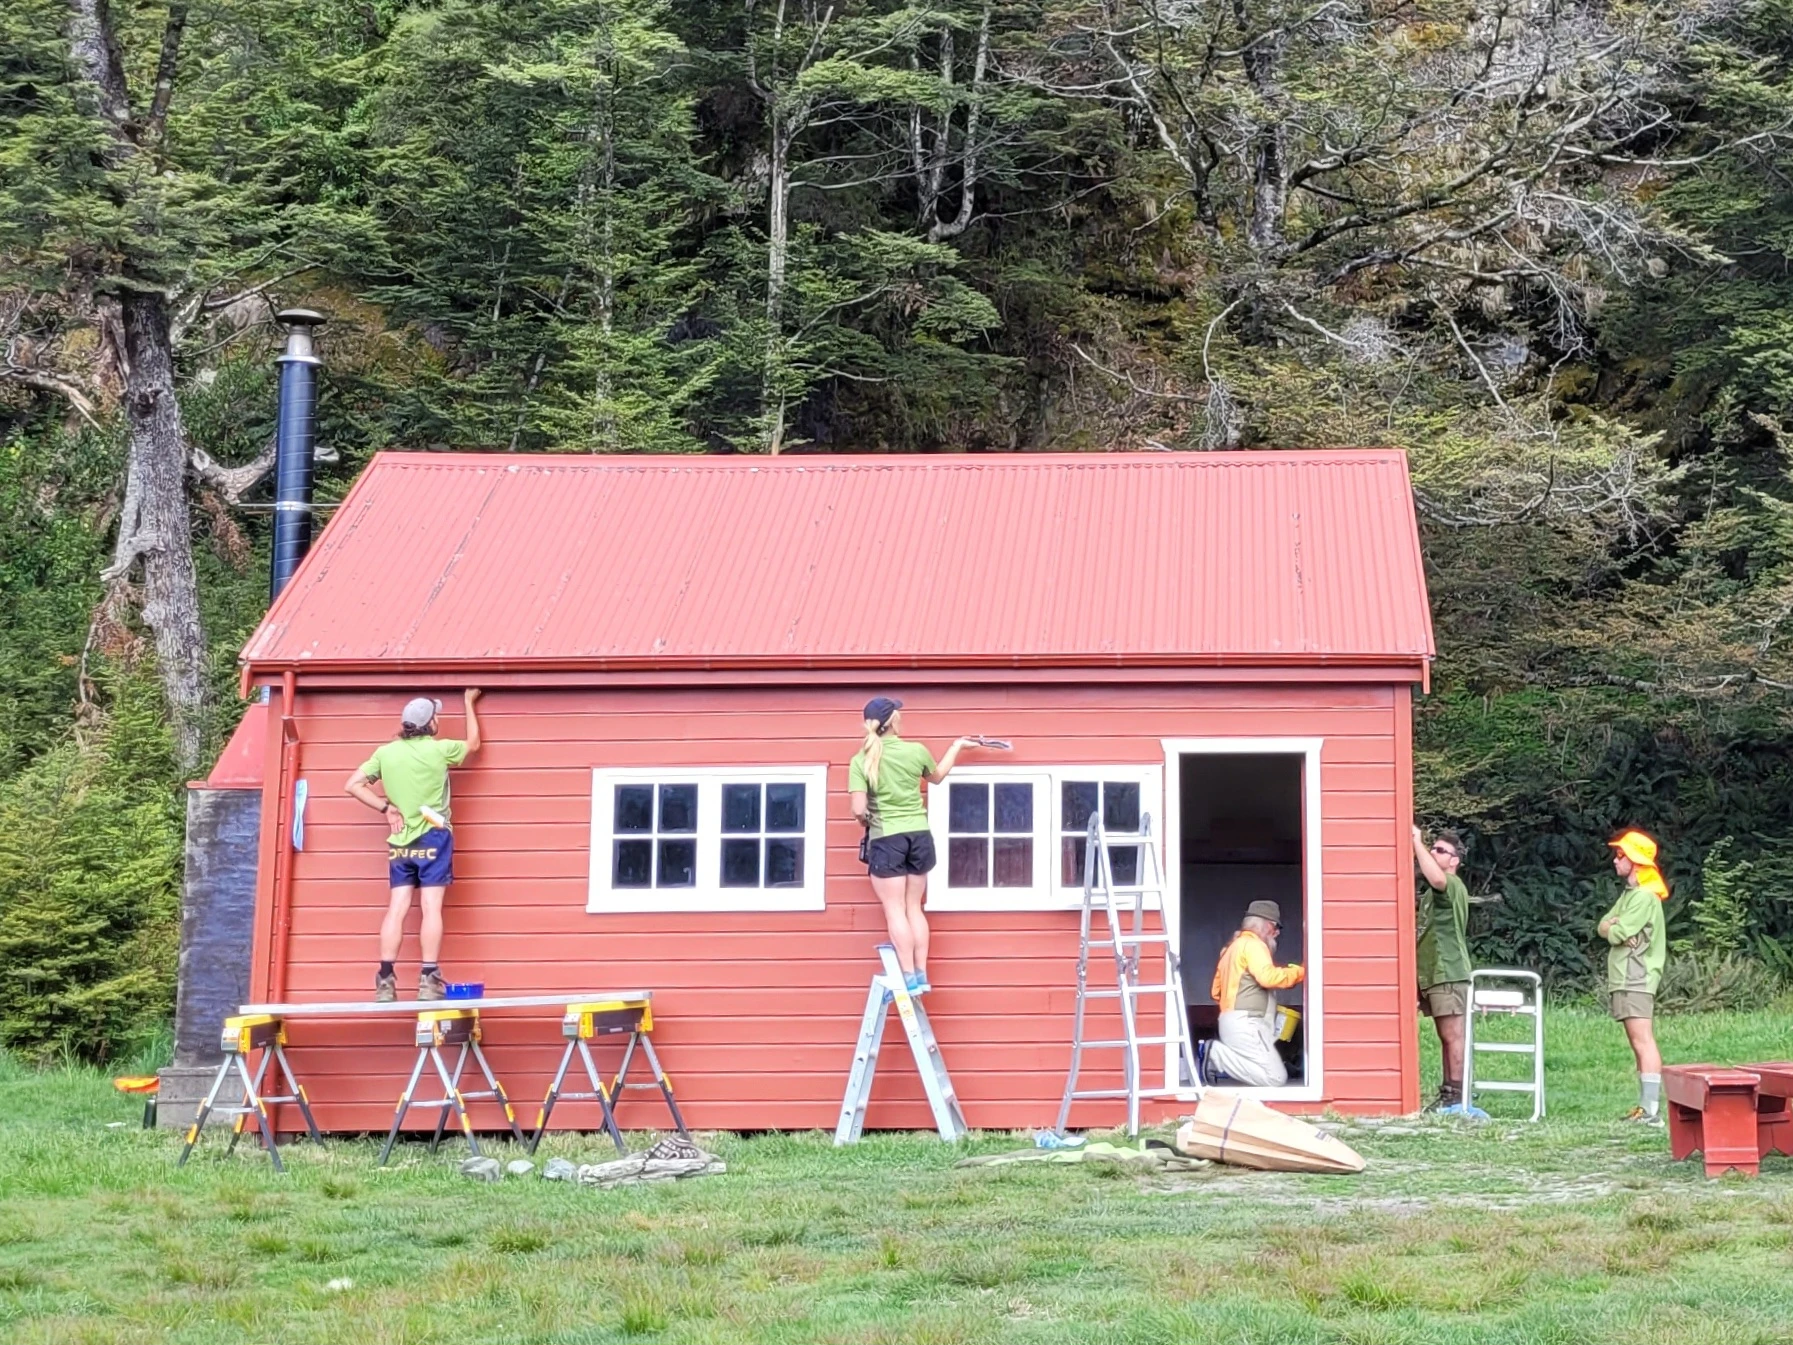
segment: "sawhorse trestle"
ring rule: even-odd
[[[185,1136],[177,1167],[183,1166],[194,1149],[207,1122],[213,1114],[234,1117],[232,1136],[225,1155],[232,1153],[250,1115],[254,1117],[274,1170],[284,1172],[268,1111],[269,1104],[295,1103],[299,1108],[312,1142],[323,1144],[302,1085],[298,1084],[284,1050],[285,1034],[283,1019],[273,1015],[243,1015],[225,1018],[220,1044],[225,1057]],[[241,1105],[218,1107],[217,1100],[232,1070],[239,1076],[244,1092]],[[262,1086],[270,1064],[277,1064],[290,1092],[284,1096],[263,1095]],[[263,1053],[253,1074],[248,1068],[247,1056],[258,1049]]]
[[[650,1038],[653,1022],[649,998],[568,1003],[561,1030],[568,1043],[543,1101],[527,1151],[533,1155],[541,1141],[554,1108],[561,1101],[597,1101],[601,1108],[604,1127],[621,1154],[628,1151],[615,1115],[616,1104],[625,1089],[659,1089],[678,1133],[688,1140],[690,1136],[678,1106],[670,1079],[661,1067]],[[608,1085],[600,1076],[589,1044],[594,1037],[620,1034],[629,1033],[618,1072]],[[575,1055],[580,1059],[592,1092],[566,1092],[561,1089]],[[627,1076],[638,1048],[655,1076],[653,1082],[630,1083]]]
[[[465,1102],[489,1097],[501,1106],[510,1129],[519,1144],[525,1142],[512,1106],[481,1049],[478,1009],[443,1008],[417,1013],[415,1040],[419,1054],[396,1107],[395,1117],[377,1163],[384,1167],[400,1132],[406,1114],[412,1106],[440,1109],[429,1151],[437,1150],[451,1112],[456,1118],[474,1156],[480,1153]],[[426,1062],[433,1065],[445,1091],[442,1100],[416,1101],[414,1096]],[[463,1093],[459,1084],[469,1056],[475,1061],[488,1087],[483,1090]],[[454,1069],[450,1072],[441,1053],[443,1046],[460,1046]]]

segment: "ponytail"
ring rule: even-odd
[[[882,737],[883,725],[878,720],[866,719],[865,723],[866,735],[862,748],[863,764],[863,772],[868,785],[873,791],[877,788],[883,745]]]

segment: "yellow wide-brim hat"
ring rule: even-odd
[[[1656,865],[1658,850],[1656,842],[1645,833],[1635,830],[1630,830],[1608,843],[1609,847],[1616,850],[1635,864],[1652,867]]]

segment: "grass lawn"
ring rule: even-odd
[[[224,1163],[217,1139],[177,1173],[175,1136],[136,1129],[139,1107],[92,1072],[34,1072],[0,1058],[0,1341],[205,1343],[692,1342],[1353,1342],[1780,1345],[1793,1339],[1793,1159],[1771,1158],[1758,1180],[1705,1181],[1697,1164],[1670,1163],[1664,1132],[1614,1123],[1635,1099],[1620,1029],[1595,1013],[1561,1009],[1549,1018],[1551,1117],[1545,1124],[1412,1121],[1340,1131],[1370,1162],[1359,1177],[1295,1177],[1224,1168],[1153,1177],[1089,1167],[954,1169],[955,1158],[1027,1144],[1026,1137],[985,1135],[956,1150],[928,1136],[878,1136],[839,1152],[822,1136],[698,1137],[729,1161],[727,1175],[606,1193],[528,1178],[481,1186],[455,1174],[459,1152],[429,1160],[417,1145],[380,1172],[371,1142],[291,1147],[284,1179],[251,1149]],[[1669,1060],[1793,1057],[1793,1015],[1763,1013],[1669,1019],[1661,1036]],[[595,1162],[611,1155],[598,1139],[563,1136],[542,1151]]]

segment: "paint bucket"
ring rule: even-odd
[[[1286,1043],[1292,1040],[1300,1023],[1301,1015],[1299,1011],[1279,1005],[1276,1010],[1275,1039]]]
[[[483,982],[452,982],[446,984],[444,988],[445,998],[453,1000],[476,1000],[483,997],[485,987]]]

